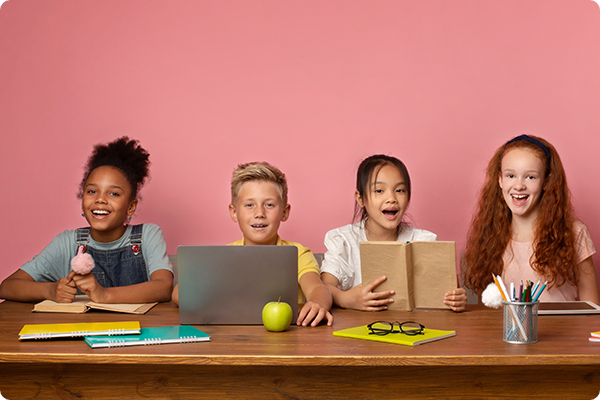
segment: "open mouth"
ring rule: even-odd
[[[394,219],[399,212],[399,210],[397,209],[385,209],[387,210],[383,210],[383,214],[387,217],[385,218]]]
[[[513,199],[513,203],[518,204],[518,205],[526,203],[527,200],[529,196],[528,194],[511,194],[511,198]]]
[[[98,216],[103,216],[108,215],[111,213],[107,210],[92,210],[92,214]]]
[[[251,227],[255,229],[263,229],[267,227],[269,225],[263,224],[252,224]]]

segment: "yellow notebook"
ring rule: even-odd
[[[86,336],[105,335],[118,335],[139,334],[141,329],[138,321],[128,321],[126,322],[109,322],[85,323],[40,324],[25,325],[19,333],[19,340],[32,339],[43,339]]]
[[[157,302],[151,303],[132,303],[120,304],[96,303],[90,300],[88,296],[83,295],[76,296],[71,303],[58,303],[51,300],[45,300],[34,305],[33,312],[47,312],[70,313],[84,313],[92,309],[134,314],[144,314],[157,304]]]
[[[369,330],[366,325],[332,332],[334,336],[344,337],[374,341],[414,346],[455,336],[456,331],[437,330],[424,328],[422,335],[408,335],[400,333],[392,333],[385,335],[381,335],[369,334]]]

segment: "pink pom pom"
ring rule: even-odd
[[[80,247],[77,254],[71,261],[71,267],[74,272],[81,275],[85,275],[91,272],[95,265],[94,261],[91,255],[87,253],[82,253],[82,247]]]

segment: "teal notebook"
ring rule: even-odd
[[[422,335],[421,334],[412,336],[400,333],[392,333],[385,335],[381,335],[369,334],[369,330],[366,325],[332,332],[334,336],[346,337],[367,340],[405,345],[410,346],[415,346],[426,343],[451,337],[456,335],[456,331],[450,331],[429,329],[425,328]]]
[[[209,335],[194,327],[187,325],[179,326],[155,327],[141,328],[141,334],[135,335],[125,335],[117,337],[113,336],[87,336],[83,339],[92,348],[114,347],[144,345],[155,345],[173,343],[184,343],[208,341],[212,340]]]

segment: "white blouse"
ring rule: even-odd
[[[325,237],[324,243],[327,249],[321,268],[321,273],[326,272],[331,274],[337,278],[340,284],[341,290],[348,290],[362,283],[359,243],[367,240],[366,234],[363,221],[357,223],[348,225],[328,231]],[[396,241],[437,241],[437,235],[429,231],[415,228],[410,226],[404,226]]]

